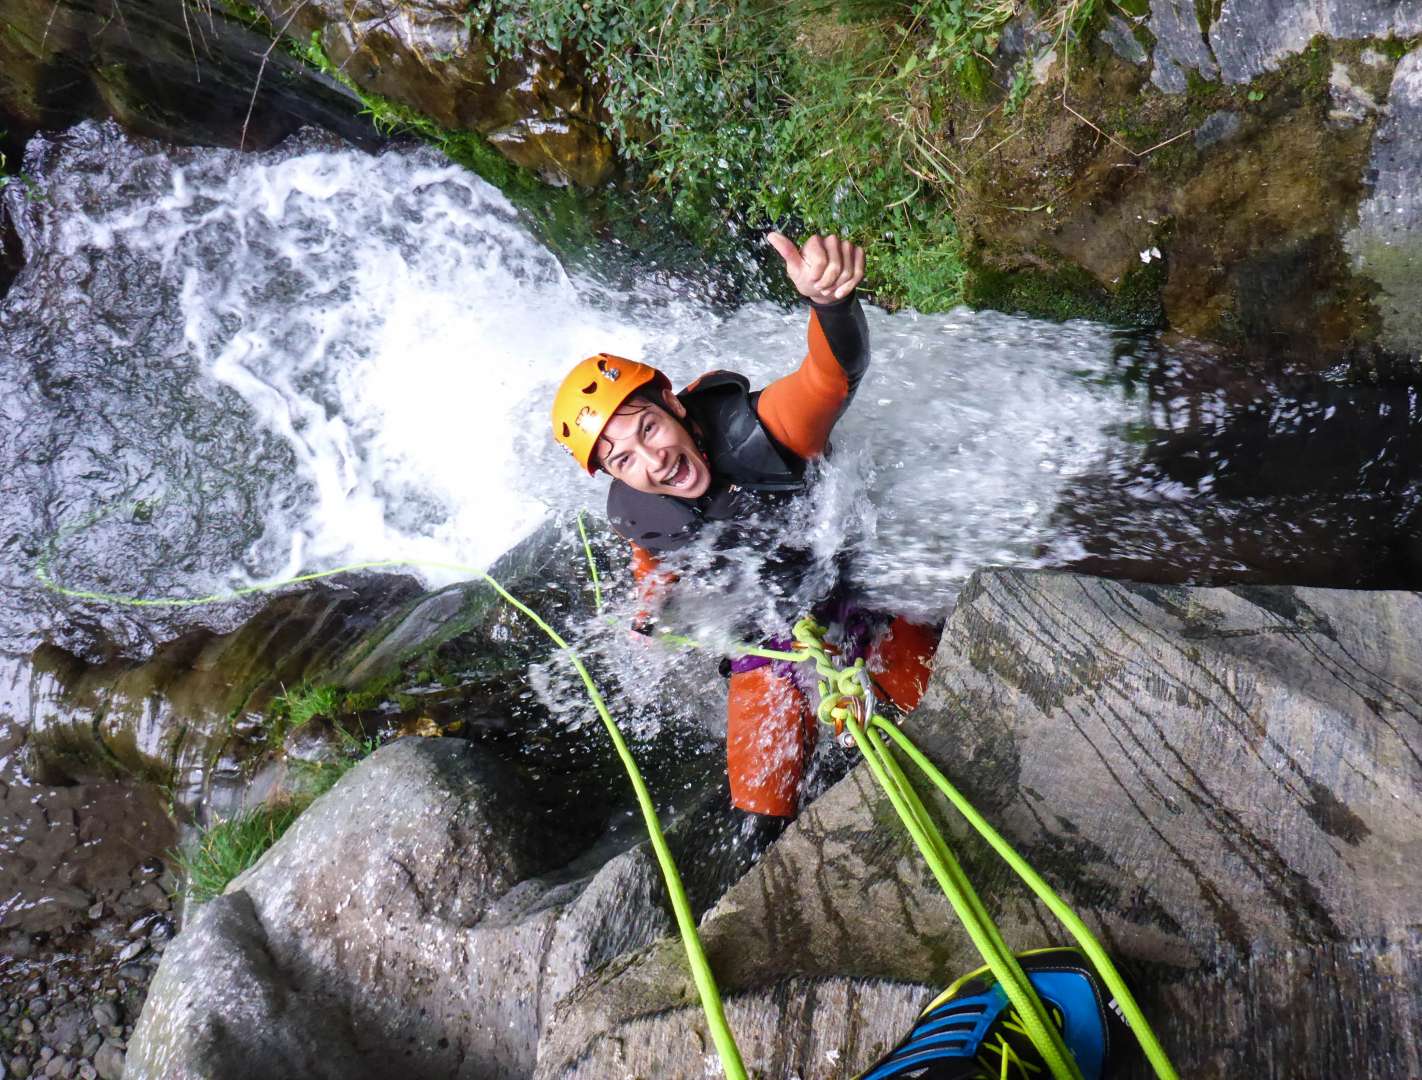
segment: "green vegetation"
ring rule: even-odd
[[[195,903],[202,904],[220,895],[231,880],[256,863],[260,856],[278,840],[294,821],[306,804],[297,800],[269,806],[261,806],[205,828],[195,843],[172,854],[172,860],[185,878],[190,895]]]
[[[335,730],[342,751],[334,760],[318,762],[294,761],[290,763],[294,782],[292,791],[278,801],[256,807],[202,829],[193,843],[172,853],[171,860],[185,878],[190,896],[196,904],[203,904],[221,894],[231,880],[250,867],[277,841],[308,806],[337,783],[342,777],[376,749],[378,742],[374,737],[358,737],[337,726]]]
[[[963,300],[964,265],[952,208],[963,171],[954,145],[953,114],[965,102],[1016,114],[1032,89],[1031,57],[995,68],[993,59],[1002,30],[1015,15],[1028,14],[1062,46],[1099,23],[1109,7],[1130,12],[1136,0],[678,0],[473,0],[464,17],[466,30],[491,44],[490,64],[525,55],[532,46],[581,55],[625,167],[620,191],[588,195],[550,190],[530,173],[509,163],[477,133],[448,131],[414,110],[361,89],[326,55],[318,36],[287,44],[296,55],[355,91],[377,128],[417,133],[536,212],[545,239],[565,253],[642,215],[670,224],[706,254],[744,250],[746,233],[769,227],[840,233],[872,247],[874,298],[885,304],[940,310]],[[225,11],[271,33],[271,23],[242,0],[226,0]],[[589,205],[601,201],[601,219],[588,227]]]
[[[664,197],[676,222],[704,246],[726,242],[750,229],[768,227],[835,232],[872,247],[874,296],[881,302],[935,311],[961,301],[964,269],[952,209],[962,170],[952,146],[951,115],[961,102],[1006,101],[1009,112],[1018,109],[1032,86],[1030,60],[998,70],[992,59],[1008,20],[1028,9],[1059,42],[1087,31],[1111,0],[772,0],[685,0],[671,8],[662,0],[521,0],[511,3],[476,0],[469,10],[499,57],[515,56],[535,42],[554,50],[570,47],[589,60],[603,92],[608,126],[645,189]]]

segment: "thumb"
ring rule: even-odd
[[[787,271],[796,271],[801,267],[802,261],[800,251],[793,241],[777,231],[771,231],[767,236],[767,240],[774,248],[786,263]]]

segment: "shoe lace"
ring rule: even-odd
[[[1007,1032],[1018,1035],[1031,1047],[1030,1036],[1017,1011],[1013,1009],[1008,1012],[995,1036],[995,1041],[983,1041],[975,1061],[983,1071],[975,1075],[974,1080],[1027,1080],[1045,1072],[1045,1067],[1032,1047],[1032,1057],[1038,1060],[1028,1060],[1020,1056],[1016,1048],[1006,1037]],[[1064,1025],[1064,1016],[1054,1006],[1051,1010],[1051,1018],[1060,1030]],[[1015,1066],[1016,1072],[1009,1071]]]

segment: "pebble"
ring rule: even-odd
[[[141,982],[147,979],[149,974],[149,969],[140,963],[125,963],[118,969],[118,974],[121,979],[132,982]]]
[[[53,1048],[46,1045],[41,1047],[39,1053],[39,1057],[41,1061],[46,1063],[54,1056],[55,1052]]]
[[[33,1020],[28,1017],[24,1017],[20,1022],[20,1028],[21,1032],[28,1035],[35,1031],[35,1025]]]
[[[107,1040],[94,1057],[94,1066],[102,1080],[121,1080],[124,1069],[124,1051]]]
[[[41,995],[45,992],[46,986],[43,979],[36,978],[24,990],[24,994],[31,997]]]
[[[104,911],[104,904],[101,902],[97,902],[88,909],[88,917],[92,920],[97,920],[103,917]]]
[[[147,942],[141,939],[130,942],[120,951],[117,958],[120,964],[134,959],[147,949]]]
[[[58,1077],[63,1074],[68,1063],[68,1059],[62,1056],[58,1056],[49,1060],[44,1070],[44,1076],[52,1078]]]
[[[121,1021],[121,1011],[118,1005],[110,1001],[102,1001],[93,1006],[92,1015],[96,1024],[103,1028],[115,1026]]]
[[[98,1074],[92,1063],[84,1062],[80,1067],[77,1075],[83,1080],[97,1080]]]
[[[29,1002],[29,1016],[36,1018],[42,1018],[49,1010],[49,1004],[42,998],[35,998]]]
[[[28,1060],[24,1057],[18,1054],[11,1059],[10,1065],[12,1076],[17,1080],[26,1080],[30,1075],[30,1066]]]
[[[80,1056],[86,1059],[92,1059],[102,1042],[102,1037],[99,1033],[95,1032],[89,1035],[84,1042],[80,1050]]]

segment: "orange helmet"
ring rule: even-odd
[[[609,354],[597,354],[578,363],[564,380],[556,394],[552,411],[553,436],[590,475],[597,472],[591,461],[594,449],[612,415],[637,389],[651,383],[661,388],[670,388],[670,382],[660,371],[648,365]]]

